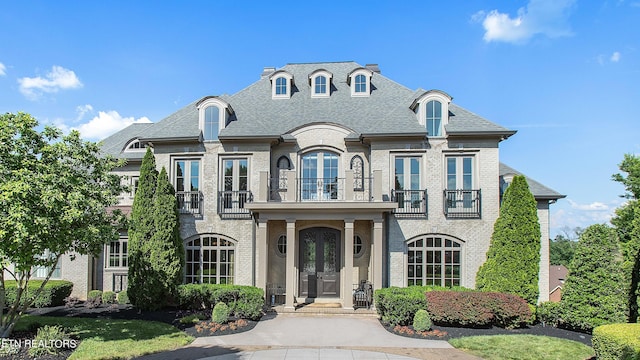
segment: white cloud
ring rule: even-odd
[[[82,87],[83,85],[79,79],[73,71],[62,67],[54,65],[49,73],[47,73],[45,77],[38,76],[32,78],[26,77],[18,79],[21,93],[27,97],[33,100],[37,99],[42,93],[55,93],[62,89],[73,89]]]
[[[116,111],[108,111],[106,112],[100,111],[97,116],[88,122],[74,128],[80,132],[83,138],[100,140],[134,123],[148,123],[152,122],[146,117],[142,117],[136,120],[134,117],[123,117]]]
[[[552,239],[558,234],[562,234],[563,229],[585,228],[593,224],[609,223],[611,219],[615,216],[615,210],[624,204],[626,200],[621,198],[617,198],[608,202],[596,201],[589,203],[577,203],[571,199],[561,200],[556,204],[551,206],[550,226],[551,234]]]
[[[77,119],[75,120],[79,121],[83,119],[84,115],[93,111],[93,107],[89,104],[85,104],[85,105],[78,106],[76,107],[76,111],[78,114]]]
[[[589,204],[579,204],[570,199],[568,199],[568,201],[571,206],[571,208],[579,210],[588,211],[606,211],[610,209],[611,208],[607,205],[601,202],[596,201]]]
[[[616,62],[620,61],[621,56],[620,52],[615,51],[611,56],[610,59],[611,62]]]
[[[0,76],[5,76],[6,74],[6,66],[2,63],[0,63]]]
[[[524,43],[535,35],[540,34],[552,38],[573,35],[567,22],[570,9],[576,0],[530,0],[527,6],[519,9],[516,16],[512,18],[509,14],[501,13],[497,10],[493,10],[487,13],[483,11],[478,12],[472,16],[472,21],[477,22],[482,22],[485,32],[483,39],[487,42],[498,41],[513,43]]]

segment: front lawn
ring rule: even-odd
[[[592,348],[579,342],[551,337],[546,336],[526,335],[491,335],[489,336],[476,336],[456,338],[449,340],[449,343],[456,348],[483,358],[487,360],[506,360],[510,359],[533,360],[583,360],[594,356],[594,352]]]
[[[164,351],[173,350],[193,342],[192,337],[172,326],[164,323],[138,320],[120,320],[93,318],[67,317],[32,316],[26,315],[20,320],[15,329],[17,331],[29,329],[31,324],[48,325],[59,325],[68,329],[71,334],[78,337],[81,341],[79,347],[70,355],[69,360],[80,359],[131,359],[138,356]]]

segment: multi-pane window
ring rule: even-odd
[[[420,209],[422,206],[422,192],[420,189],[420,157],[399,157],[401,156],[395,158],[395,187],[394,196],[399,208],[409,211],[412,209]]]
[[[243,208],[248,196],[248,159],[244,158],[239,158],[235,159],[223,159],[223,177],[222,181],[223,201],[223,205],[225,209],[238,208]]]
[[[447,157],[447,190],[471,190],[473,187],[473,157],[469,156],[452,157]]]
[[[186,255],[186,260],[185,283],[234,284],[235,264],[235,244],[231,241],[223,237],[203,235],[188,242],[185,247]]]
[[[364,251],[364,245],[362,239],[359,235],[354,235],[353,249],[353,253],[354,257],[360,257],[363,255]]]
[[[366,93],[367,91],[367,85],[366,76],[362,74],[356,75],[355,82],[354,92],[357,93]]]
[[[136,192],[138,188],[139,182],[139,176],[133,176],[129,179],[131,180],[130,187],[130,197],[134,197]]]
[[[426,128],[428,136],[442,136],[442,105],[439,101],[433,100],[426,103]]]
[[[410,286],[414,285],[427,286],[431,285],[451,287],[461,285],[462,255],[462,244],[455,240],[444,237],[436,236],[426,236],[412,241],[407,244],[407,284]]]
[[[52,267],[42,266],[37,266],[32,268],[32,276],[36,278],[46,278],[48,274]],[[51,276],[52,279],[61,279],[61,268],[59,259],[54,266],[54,270]],[[47,249],[44,254],[39,257],[43,259],[50,258],[53,256]]]
[[[301,173],[302,180],[301,195],[302,200],[333,200],[338,199],[338,155],[330,152],[314,152],[305,154],[302,158]]]
[[[128,267],[128,239],[125,237],[121,237],[119,240],[111,241],[107,247],[107,250],[105,255],[106,263],[106,268],[124,267]]]
[[[276,95],[287,95],[287,79],[284,77],[280,77],[276,79],[275,92]]]
[[[315,79],[315,94],[326,94],[327,92],[327,78],[324,76],[317,76]]]
[[[204,140],[217,140],[219,131],[220,119],[220,109],[216,106],[210,106],[205,109],[204,120],[204,125],[203,134]]]
[[[174,181],[179,210],[182,212],[193,213],[197,213],[201,211],[200,200],[201,199],[199,181],[200,183],[200,160],[177,160],[175,163],[175,174]]]
[[[280,235],[277,241],[276,246],[277,251],[278,255],[283,256],[287,255],[286,254],[287,244],[287,240],[286,235]]]

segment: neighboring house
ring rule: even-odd
[[[548,300],[554,302],[559,302],[561,299],[563,286],[568,274],[568,270],[565,266],[561,265],[549,265],[549,287],[550,291]]]
[[[166,167],[175,188],[181,214],[181,231],[186,253],[185,283],[230,283],[258,286],[289,308],[297,301],[340,302],[346,309],[352,306],[353,289],[364,280],[375,288],[421,284],[474,287],[476,272],[486,258],[494,223],[498,217],[501,193],[516,171],[499,163],[499,143],[516,133],[456,105],[447,93],[437,90],[411,90],[383,76],[376,65],[362,66],[353,62],[289,64],[280,69],[265,68],[259,80],[233,95],[207,96],[195,101],[155,124],[134,124],[104,140],[103,152],[129,161],[118,173],[127,176],[134,190],[146,145],[153,149],[158,168]],[[121,238],[105,247],[104,256],[92,266],[90,287],[118,291],[126,288],[127,236],[124,232]],[[543,239],[548,239],[548,205],[564,196],[529,179],[529,184],[537,200]],[[540,278],[541,300],[548,300],[548,241],[543,241]],[[126,210],[133,202],[134,191],[123,195],[119,206]]]

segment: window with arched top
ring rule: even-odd
[[[277,173],[278,189],[287,189],[287,175],[286,171],[291,169],[291,162],[287,156],[281,156],[277,162]]]
[[[278,96],[283,96],[288,94],[287,89],[287,79],[284,77],[280,77],[276,79],[275,88],[275,95]]]
[[[327,79],[326,77],[321,75],[322,76],[317,76],[315,79],[315,86],[314,91],[316,95],[325,94],[327,93]]]
[[[366,93],[367,91],[367,84],[365,75],[360,74],[355,77],[355,87],[354,92],[357,93]]]
[[[442,103],[436,100],[432,100],[426,103],[426,128],[428,136],[442,136]]]
[[[133,139],[126,145],[124,151],[127,152],[131,152],[142,151],[146,150],[146,145],[144,145],[138,140],[140,139]]]
[[[235,242],[221,235],[201,235],[185,243],[186,260],[185,283],[234,284],[235,266]]]
[[[359,155],[355,155],[351,160],[350,168],[353,173],[354,182],[353,187],[354,185],[354,191],[364,191],[364,163],[363,159]]]
[[[205,108],[204,123],[203,134],[204,140],[217,140],[220,124],[220,109],[216,106],[209,106]]]
[[[462,261],[463,242],[441,235],[426,235],[413,240],[407,243],[407,285],[429,286],[430,285],[451,287],[461,285]]]

